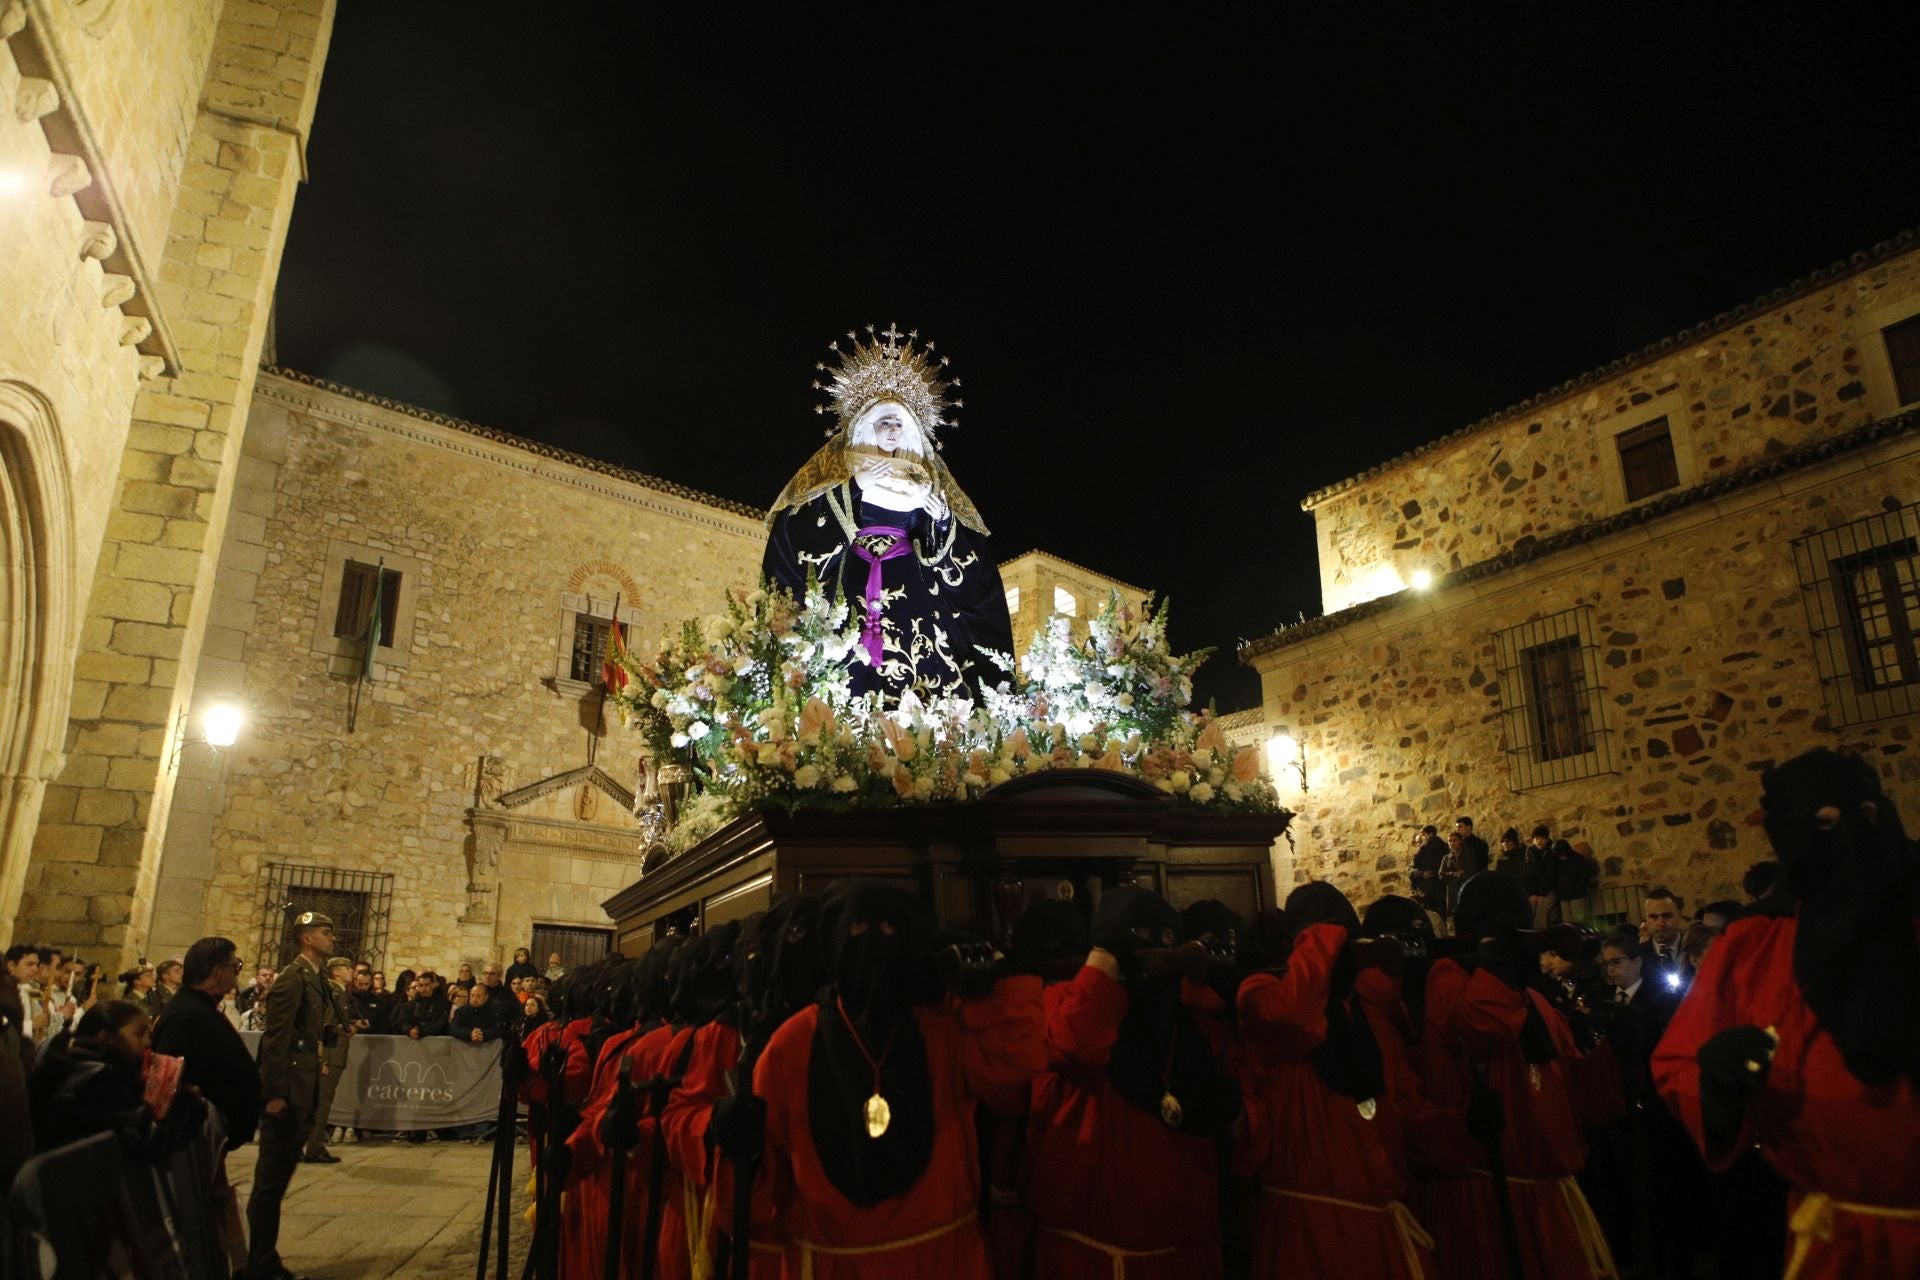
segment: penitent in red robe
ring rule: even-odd
[[[611,1153],[598,1136],[599,1123],[614,1097],[623,1073],[636,1073],[642,1082],[654,1076],[674,1037],[673,1027],[664,1024],[641,1034],[636,1028],[614,1034],[602,1047],[578,1124],[568,1142],[571,1158],[561,1253],[561,1280],[599,1280],[603,1273],[610,1200]],[[622,1275],[638,1276],[640,1239],[643,1234],[654,1123],[646,1114],[645,1098],[638,1098],[640,1142],[628,1156],[624,1181]]]
[[[1507,1121],[1502,1145],[1523,1273],[1533,1280],[1616,1277],[1612,1256],[1574,1176],[1584,1163],[1584,1140],[1569,1092],[1567,1053],[1573,1041],[1558,1013],[1536,992],[1515,990],[1483,968],[1470,971],[1450,958],[1433,964],[1426,988],[1427,1031],[1423,1041],[1426,1093],[1434,1107],[1463,1112],[1470,1096],[1473,1061],[1485,1062],[1488,1083],[1502,1098]],[[1434,1236],[1441,1273],[1453,1280],[1508,1280],[1495,1186],[1483,1161],[1440,1162],[1416,1187],[1415,1211]],[[1528,1064],[1519,1045],[1528,1002],[1539,1012],[1562,1056],[1546,1063]]]
[[[1073,980],[1046,992],[1046,1036],[1049,1070],[1032,1083],[1026,1139],[1027,1167],[1025,1202],[1034,1219],[1034,1275],[1054,1280],[1104,1280],[1121,1273],[1129,1280],[1209,1280],[1220,1275],[1218,1148],[1214,1140],[1178,1134],[1115,1091],[1105,1071],[1129,1004],[1125,987],[1098,969],[1084,966]]]
[[[978,1102],[1002,1112],[1015,1111],[1046,1060],[1039,978],[1006,978],[986,997],[912,1009],[925,1044],[934,1113],[934,1142],[929,1162],[917,1181],[903,1193],[866,1208],[850,1202],[826,1176],[811,1134],[808,1101],[809,1064],[821,1006],[805,1008],[774,1033],[755,1066],[755,1092],[767,1102],[766,1139],[761,1176],[766,1199],[779,1208],[777,1234],[786,1244],[784,1275],[804,1280],[990,1280],[987,1245],[978,1220],[982,1183],[974,1117]]]
[[[682,1181],[683,1220],[689,1256],[712,1258],[721,1233],[732,1235],[734,1170],[725,1155],[708,1149],[706,1143],[713,1103],[733,1093],[732,1078],[742,1047],[739,1029],[717,1022],[701,1027],[693,1037],[692,1052],[680,1087],[675,1090],[665,1110],[663,1123],[669,1154]],[[753,1256],[750,1273],[757,1280],[779,1280],[784,1250],[777,1238],[773,1204],[755,1196],[750,1234]]]
[[[1711,948],[1651,1061],[1656,1088],[1703,1149],[1697,1055],[1702,1045],[1720,1030],[1743,1025],[1772,1028],[1780,1039],[1761,1092],[1747,1109],[1745,1131],[1725,1151],[1705,1151],[1714,1168],[1724,1168],[1753,1144],[1792,1186],[1789,1255],[1798,1259],[1798,1279],[1920,1276],[1920,1098],[1910,1080],[1869,1088],[1849,1071],[1832,1036],[1820,1028],[1791,971],[1798,922],[1790,917],[1753,917],[1735,923]]]
[[[1339,924],[1316,924],[1300,931],[1283,974],[1253,974],[1240,985],[1237,1001],[1250,1066],[1245,1070],[1248,1135],[1234,1155],[1235,1173],[1258,1178],[1261,1192],[1253,1238],[1252,1263],[1255,1280],[1325,1277],[1343,1280],[1422,1280],[1437,1275],[1429,1238],[1407,1207],[1407,1126],[1428,1110],[1411,1076],[1401,1031],[1364,999],[1360,1002],[1381,1051],[1385,1086],[1366,1115],[1360,1101],[1333,1091],[1321,1080],[1310,1058],[1327,1036],[1326,1008],[1332,975],[1348,932]]]

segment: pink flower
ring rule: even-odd
[[[1231,767],[1232,776],[1235,781],[1245,783],[1253,782],[1259,776],[1259,753],[1254,747],[1243,747],[1234,754]]]
[[[913,799],[915,792],[915,781],[910,770],[903,768],[896,768],[892,776],[892,782],[897,794],[906,799]]]
[[[1209,719],[1196,741],[1193,749],[1210,749],[1218,755],[1224,755],[1230,752],[1231,748],[1226,739],[1218,719]]]
[[[1021,725],[1007,738],[1007,744],[1013,758],[1017,760],[1025,760],[1032,754],[1032,750],[1025,727]]]
[[[798,724],[798,732],[800,736],[818,735],[823,737],[831,735],[837,727],[834,715],[830,707],[819,697],[813,696],[808,698],[801,711]]]

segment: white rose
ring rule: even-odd
[[[710,640],[718,641],[724,639],[733,634],[734,626],[730,619],[722,615],[716,615],[708,619],[705,630]]]
[[[1211,748],[1198,748],[1191,753],[1191,757],[1195,765],[1204,769],[1214,763],[1214,754]]]
[[[1173,790],[1176,794],[1184,794],[1189,790],[1192,780],[1189,774],[1181,769],[1171,772],[1169,779]]]
[[[1134,704],[1134,697],[1129,693],[1124,692],[1117,696],[1116,703],[1121,710],[1128,710],[1132,708]]]
[[[701,741],[710,734],[710,727],[704,721],[694,721],[687,726],[686,737],[691,741]]]
[[[684,732],[674,732],[670,738],[670,744],[676,748],[683,748],[689,745],[689,738]]]
[[[1223,794],[1226,799],[1232,802],[1239,802],[1244,796],[1244,789],[1236,782],[1227,782],[1223,789]]]
[[[737,674],[745,675],[751,671],[755,665],[755,661],[751,655],[743,654],[734,660],[733,668]]]
[[[803,789],[810,789],[819,785],[822,777],[820,769],[812,763],[798,767],[793,776],[795,785]]]
[[[665,709],[668,705],[669,699],[665,689],[656,689],[649,700],[650,705],[656,709]]]
[[[1097,704],[1104,699],[1105,691],[1101,686],[1095,683],[1088,683],[1083,690],[1083,694],[1087,702],[1091,704]]]
[[[768,596],[763,590],[755,589],[746,595],[745,602],[750,607],[757,608],[766,603]]]
[[[1154,785],[1159,789],[1168,794],[1173,794],[1175,789],[1172,781],[1168,778],[1162,778],[1154,780]]]
[[[1063,745],[1067,738],[1067,728],[1063,723],[1055,722],[1049,726],[1049,732],[1055,745]]]
[[[1214,786],[1219,786],[1225,781],[1226,775],[1225,770],[1216,765],[1208,770],[1208,776],[1207,781]]]
[[[926,800],[931,796],[933,789],[933,780],[929,777],[922,777],[915,782],[914,789],[915,798],[919,800]]]
[[[832,779],[831,790],[840,793],[848,793],[856,790],[858,784],[852,776],[847,774],[839,774]]]
[[[1214,791],[1212,786],[1204,781],[1192,786],[1188,792],[1189,799],[1195,803],[1204,805],[1210,802],[1214,796]]]

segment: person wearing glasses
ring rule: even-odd
[[[229,1150],[253,1140],[261,1110],[261,1081],[257,1066],[242,1037],[222,1010],[222,1003],[236,988],[242,965],[234,940],[214,936],[198,939],[184,954],[181,988],[152,1026],[152,1051],[184,1058],[183,1080],[200,1091],[220,1114],[226,1129]]]

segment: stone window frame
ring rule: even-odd
[[[1021,588],[1018,584],[1004,587],[1007,608],[1010,616],[1018,614],[1021,603]]]
[[[380,565],[401,575],[391,645],[382,645],[375,658],[377,667],[404,670],[411,665],[416,614],[426,566],[424,561],[388,550],[335,537],[328,540],[319,606],[311,628],[310,651],[328,658],[330,671],[338,676],[354,674],[361,656],[359,638],[334,636],[333,632],[348,561]]]
[[[562,592],[557,617],[554,664],[548,681],[557,692],[577,699],[599,689],[599,681],[575,681],[571,675],[571,657],[577,618],[582,615],[598,620],[611,621],[614,616],[612,599],[595,597],[573,592]],[[643,618],[642,610],[623,601],[619,608],[619,620],[625,629],[625,636],[630,647]]]
[[[1522,792],[1617,772],[1612,729],[1607,719],[1605,689],[1590,605],[1583,604],[1494,632],[1493,643],[1500,687],[1500,713],[1512,791]],[[1534,704],[1524,694],[1528,682],[1527,655],[1545,646],[1560,644],[1575,640],[1584,687],[1580,691],[1591,741],[1586,750],[1547,757],[1540,751]]]
[[[1079,615],[1079,597],[1071,588],[1056,583],[1053,588],[1053,614],[1077,619]]]
[[[1867,404],[1870,414],[1876,419],[1892,416],[1902,410],[1884,330],[1920,316],[1920,291],[1907,297],[1889,301],[1855,312],[1855,350],[1860,354],[1861,378],[1867,389]]]
[[[1836,728],[1920,714],[1920,683],[1907,682],[1871,688],[1861,677],[1860,652],[1850,594],[1840,575],[1842,565],[1859,566],[1876,552],[1891,552],[1898,558],[1920,559],[1920,552],[1904,552],[1907,543],[1920,549],[1920,502],[1885,511],[1793,540],[1792,553],[1806,610],[1818,677],[1831,724]]]
[[[1700,480],[1700,469],[1692,431],[1692,417],[1685,394],[1679,389],[1618,411],[1596,423],[1599,466],[1609,510],[1628,510],[1690,487]],[[1620,437],[1644,428],[1665,417],[1677,476],[1676,485],[1633,499],[1627,494],[1625,470],[1619,447]]]

